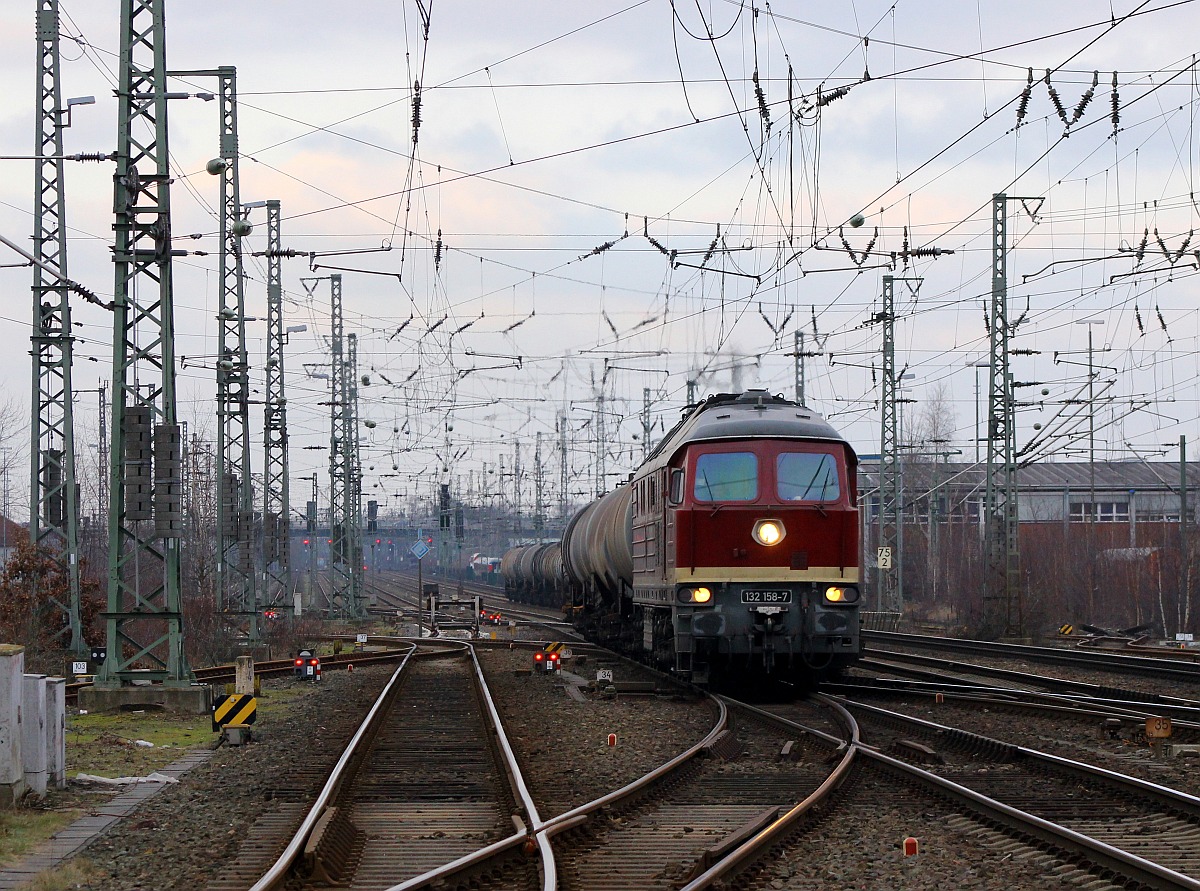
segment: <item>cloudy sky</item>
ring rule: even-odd
[[[794,396],[794,332],[806,334],[807,397],[866,455],[879,451],[879,298],[884,274],[913,280],[897,284],[896,361],[905,368],[909,422],[939,403],[950,416],[952,448],[974,458],[976,362],[986,358],[993,193],[1028,199],[1009,201],[1010,282],[1015,378],[1021,382],[1018,445],[1043,461],[1087,456],[1087,331],[1093,331],[1098,455],[1172,459],[1161,445],[1197,431],[1196,198],[1199,7],[1193,2],[878,2],[745,4],[722,0],[567,3],[434,0],[348,3],[168,4],[167,61],[172,70],[238,67],[241,199],[280,199],[285,246],[321,256],[285,261],[286,324],[309,326],[287,346],[293,476],[327,469],[329,283],[302,281],[343,272],[347,331],[358,334],[364,445],[366,497],[427,495],[444,462],[464,498],[512,494],[514,458],[529,489],[539,440],[549,489],[558,483],[560,429],[566,425],[572,498],[594,489],[595,438],[603,425],[610,485],[641,457],[644,391],[657,436],[677,418],[692,379],[700,394],[756,385]],[[216,105],[192,99],[170,105],[175,247],[193,252],[175,261],[181,417],[213,435],[218,183],[203,167],[218,152]],[[34,1],[0,10],[0,164],[0,235],[26,243],[31,229],[35,80]],[[113,150],[120,5],[112,0],[62,0],[63,97],[96,96],[73,114],[66,152]],[[110,296],[112,164],[69,164],[70,276]],[[22,403],[29,393],[30,269],[12,252],[0,259],[3,396]],[[101,310],[78,307],[75,388],[85,392],[111,377],[111,318]],[[80,447],[96,445],[96,395],[80,392]],[[248,315],[265,316],[264,266],[248,264]],[[261,391],[265,325],[249,322],[250,351]],[[263,211],[253,210],[252,251],[265,246]],[[212,81],[179,78],[172,90],[212,90]],[[414,130],[414,83],[420,82],[419,129]]]

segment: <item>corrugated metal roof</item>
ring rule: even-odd
[[[1177,490],[1179,486],[1180,468],[1178,463],[1131,461],[1096,461],[1095,466],[1095,488],[1099,491],[1162,491]],[[1017,487],[1026,491],[1090,490],[1092,465],[1087,462],[1045,462],[1019,469],[1017,473]],[[947,462],[935,464],[927,461],[905,463],[905,471],[926,480],[936,471],[940,485],[968,489],[984,486],[986,474],[985,466],[971,462]],[[867,460],[859,465],[860,488],[867,489],[877,486],[879,464],[878,460]],[[1200,489],[1200,462],[1187,462],[1187,485],[1189,489]]]

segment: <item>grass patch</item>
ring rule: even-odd
[[[47,810],[20,808],[14,810],[0,810],[0,864],[16,859],[45,839],[50,837],[82,815],[82,811],[77,809]]]
[[[177,760],[189,749],[213,746],[217,740],[208,715],[188,715],[162,711],[149,710],[138,712],[68,714],[66,739],[68,776],[73,778],[81,772],[107,777],[144,776]],[[0,867],[17,859],[83,815],[101,805],[122,790],[74,784],[65,789],[50,789],[43,800],[27,799],[26,806],[0,811]],[[265,680],[258,702],[258,727],[286,714],[295,702],[319,687],[315,683],[289,678]],[[23,886],[21,891],[61,891],[88,887],[95,870],[84,861],[75,858],[38,875],[34,882]],[[137,739],[151,742],[153,747],[137,746]]]
[[[99,873],[88,861],[76,858],[39,874],[29,882],[19,887],[21,891],[75,891],[79,889],[92,887],[92,880],[99,878]]]
[[[147,711],[143,712],[99,713],[67,715],[67,760],[69,777],[82,772],[108,777],[127,776],[142,776],[166,766],[179,758],[182,753],[192,748],[214,743],[209,716]],[[153,743],[152,747],[137,745],[138,740]]]

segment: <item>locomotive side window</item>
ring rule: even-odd
[[[840,496],[840,482],[837,464],[833,455],[826,453],[782,453],[777,456],[776,469],[778,496],[784,501],[830,502],[837,501]]]
[[[706,502],[720,501],[724,502],[755,501],[758,496],[758,465],[756,456],[750,452],[701,454],[697,459],[695,475],[694,497],[697,501]]]
[[[679,468],[674,468],[670,470],[670,501],[672,505],[678,505],[682,503],[684,495],[685,486],[684,471]]]

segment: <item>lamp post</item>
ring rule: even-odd
[[[977,361],[969,364],[975,369],[975,462],[977,465],[980,461],[980,393],[979,370],[990,367],[990,361]]]
[[[1095,528],[1097,508],[1096,501],[1095,466],[1094,452],[1095,444],[1095,393],[1094,388],[1095,376],[1094,365],[1093,326],[1104,324],[1104,320],[1098,319],[1076,320],[1075,325],[1087,325],[1088,347],[1088,403],[1089,425],[1089,493],[1088,516],[1088,565],[1089,587],[1088,594],[1089,612],[1094,619],[1095,607]]]

